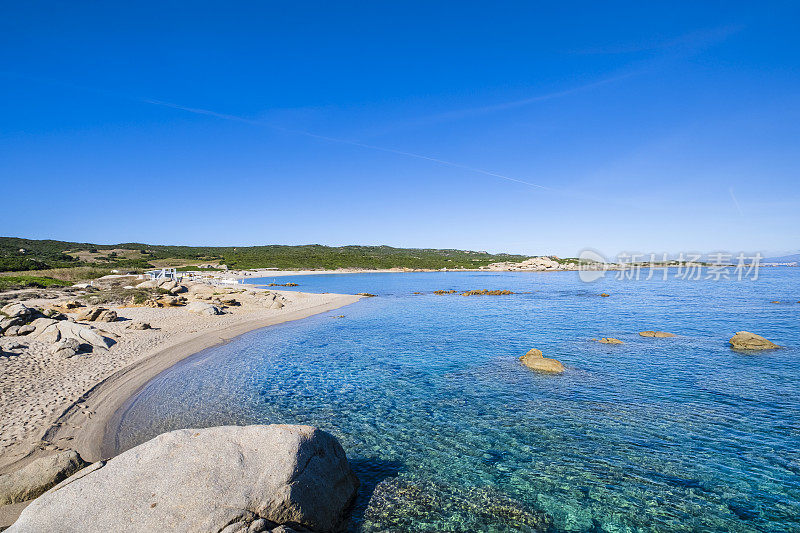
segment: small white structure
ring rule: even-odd
[[[160,280],[169,279],[177,282],[181,280],[182,276],[179,276],[177,270],[174,268],[165,268],[158,270],[154,270],[146,272],[145,275],[148,279],[153,280]]]

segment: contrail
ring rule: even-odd
[[[542,190],[553,190],[548,187],[487,170],[415,153],[362,143],[350,140],[320,135],[308,131],[288,129],[260,120],[255,120],[235,115],[222,113],[202,108],[196,108],[170,102],[148,98],[143,98],[51,79],[30,77],[0,70],[0,76],[14,78],[21,78],[40,83],[50,84],[112,97],[180,110],[187,112],[256,126],[267,127],[282,131],[336,143],[350,145],[372,150],[385,152],[428,161],[525,185]]]
[[[734,194],[733,187],[729,188],[729,193],[733,202],[735,205],[739,213],[744,218],[744,214],[738,201]]]
[[[158,100],[141,98],[141,102],[180,110],[195,114],[214,117],[216,118],[259,126],[264,126],[289,133],[301,135],[330,142],[354,146],[372,150],[385,152],[428,161],[481,174],[498,178],[544,190],[552,190],[548,187],[487,170],[411,152],[403,151],[339,138],[316,134],[308,131],[285,128],[263,121],[249,119],[235,115],[226,114],[200,108],[195,108]]]

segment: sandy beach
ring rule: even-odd
[[[101,460],[103,438],[110,421],[123,404],[154,376],[188,356],[252,330],[329,311],[357,301],[359,296],[272,291],[284,298],[284,307],[280,309],[265,308],[261,295],[268,292],[243,285],[233,287],[207,289],[235,297],[239,305],[227,307],[224,314],[208,316],[189,312],[186,307],[111,307],[120,316],[116,322],[90,323],[103,335],[116,341],[111,348],[67,358],[52,354],[48,344],[23,337],[0,337],[0,345],[6,353],[0,361],[0,472],[11,471],[40,455],[62,449],[76,449],[87,461]],[[53,300],[24,300],[29,305],[47,307]],[[139,330],[127,327],[134,322],[147,322],[152,328]],[[23,344],[22,348],[8,349],[15,343]]]

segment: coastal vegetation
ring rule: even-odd
[[[0,276],[0,291],[28,288],[45,288],[53,286],[65,286],[70,284],[62,280],[56,279],[49,277],[25,275],[23,276]]]
[[[13,272],[81,267],[91,267],[100,270],[141,270],[166,266],[179,266],[209,269],[217,269],[224,265],[232,269],[273,268],[280,269],[318,269],[327,270],[341,268],[379,269],[398,268],[421,269],[449,269],[476,268],[494,263],[524,260],[527,256],[452,249],[430,249],[398,248],[387,246],[352,246],[332,247],[314,244],[308,245],[274,245],[239,247],[199,247],[127,243],[106,245],[48,240],[35,240],[0,236],[0,271]]]

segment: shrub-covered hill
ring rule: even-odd
[[[129,269],[150,268],[166,261],[183,264],[220,263],[232,268],[330,269],[347,268],[379,269],[396,267],[433,269],[448,268],[474,268],[495,262],[524,260],[526,256],[448,249],[428,249],[396,248],[388,246],[351,246],[333,247],[318,245],[275,245],[240,247],[201,247],[126,243],[107,245],[49,240],[35,240],[0,236],[0,271],[18,271],[79,266],[92,266]]]

